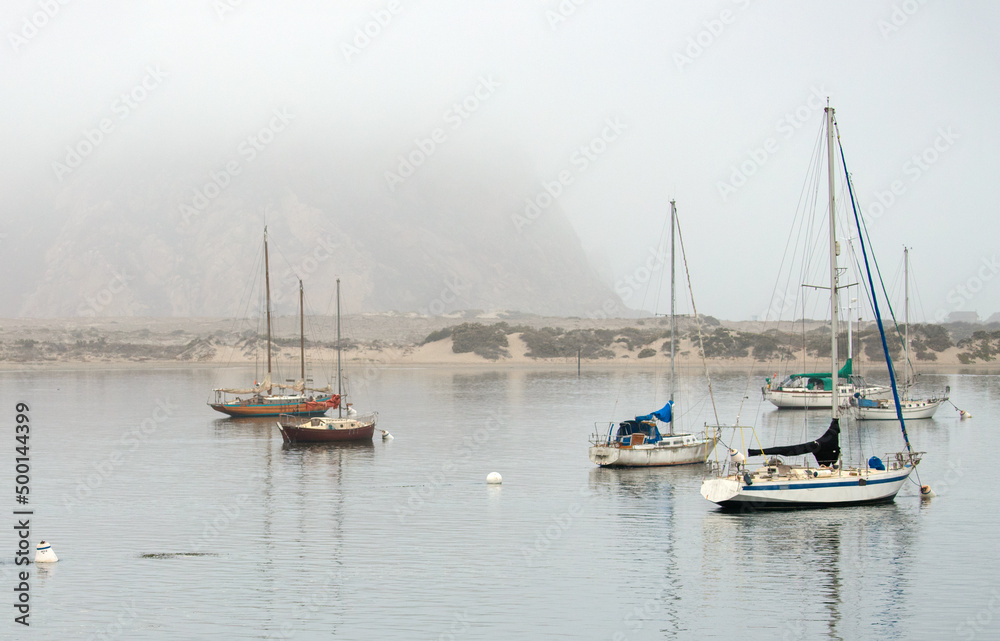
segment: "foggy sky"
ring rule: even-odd
[[[676,198],[699,311],[735,321],[767,315],[787,242],[828,97],[836,110],[843,144],[884,277],[897,283],[901,247],[910,245],[918,302],[914,316],[931,321],[951,311],[977,311],[983,319],[1000,310],[1000,218],[988,193],[998,161],[997,76],[1000,52],[995,36],[1000,7],[990,2],[767,2],[742,0],[707,3],[526,0],[499,3],[379,1],[266,3],[260,0],[185,0],[155,3],[9,0],[0,8],[3,140],[0,263],[6,279],[23,280],[36,264],[10,252],[23,238],[59,228],[49,197],[72,179],[82,186],[157,179],[143,173],[144,159],[166,157],[189,164],[207,178],[229,159],[251,163],[253,155],[305,145],[337,164],[365,168],[393,199],[421,180],[441,180],[440,171],[405,175],[399,157],[465,157],[471,171],[495,171],[491,156],[498,147],[515,148],[535,178],[509,197],[512,227],[546,213],[527,206],[553,197],[573,225],[595,270],[632,307],[663,310],[664,293],[645,289],[660,282],[663,261],[655,257],[671,199]]]

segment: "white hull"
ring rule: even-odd
[[[767,400],[779,408],[808,409],[831,409],[832,403],[832,395],[831,391],[801,389],[780,389],[765,390],[764,395]],[[838,387],[838,403],[841,408],[847,408],[851,398],[856,391],[854,387],[850,385]],[[866,397],[875,398],[890,391],[889,387],[877,387],[871,386],[864,388],[863,393]]]
[[[665,436],[662,441],[656,444],[643,444],[632,446],[620,446],[616,443],[591,445],[588,452],[591,462],[603,467],[650,467],[692,464],[704,462],[714,447],[718,439],[688,434],[676,434],[672,436]]]
[[[900,402],[901,409],[904,420],[931,418],[938,408],[944,401],[944,399],[930,399],[921,401],[909,400]],[[896,409],[892,403],[880,403],[880,407],[852,407],[853,415],[859,420],[898,420]]]
[[[788,473],[767,473],[768,468],[763,468],[752,475],[733,475],[703,481],[701,492],[705,498],[727,509],[785,509],[833,507],[879,503],[892,501],[914,468],[907,464],[896,469],[881,471],[870,469],[840,471],[827,468],[779,467]]]

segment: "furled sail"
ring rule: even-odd
[[[792,456],[812,453],[820,465],[829,466],[837,462],[840,458],[839,437],[840,430],[839,419],[834,418],[826,432],[817,440],[802,444],[786,446],[778,446],[760,449],[748,449],[748,455],[753,456],[769,455]]]

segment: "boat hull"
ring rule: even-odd
[[[666,444],[623,446],[615,444],[597,444],[590,447],[588,453],[590,460],[601,467],[655,467],[694,464],[704,462],[714,447],[717,440],[696,437],[686,443]]]
[[[931,418],[944,401],[935,399],[922,401],[901,401],[901,410],[904,420],[922,419]],[[898,418],[895,407],[890,404],[886,406],[873,407],[853,406],[852,411],[857,420],[897,420]]]
[[[371,441],[375,427],[376,420],[333,419],[316,418],[296,426],[280,420],[277,424],[285,443],[341,443]]]
[[[274,417],[282,414],[303,417],[321,416],[334,406],[325,400],[285,403],[276,403],[245,401],[226,403],[209,403],[210,408],[233,417]]]
[[[701,492],[706,499],[727,510],[781,510],[852,506],[892,502],[912,471],[912,465],[901,469],[886,471],[873,471],[852,476],[848,473],[805,479],[754,480],[751,484],[747,484],[743,477],[733,475],[704,481]]]
[[[831,391],[819,390],[796,389],[788,390],[779,388],[764,391],[765,398],[778,408],[787,409],[830,409],[832,405],[832,395]],[[838,403],[841,408],[847,408],[855,390],[852,386],[841,386],[838,392],[839,399]],[[876,388],[866,388],[864,392],[866,396],[874,398],[887,392],[888,388],[878,387]]]

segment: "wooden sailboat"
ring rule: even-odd
[[[904,248],[904,316],[905,320],[903,394],[900,404],[902,415],[905,419],[918,419],[931,418],[941,404],[948,400],[949,388],[946,387],[943,396],[923,399],[910,399],[909,392],[913,382],[910,364],[909,311],[909,295],[908,256],[909,248]],[[890,399],[870,399],[863,393],[855,393],[851,399],[852,411],[857,420],[897,420],[896,408]]]
[[[233,417],[270,417],[285,414],[297,416],[319,416],[326,413],[328,409],[340,407],[340,397],[332,392],[332,387],[316,388],[306,388],[304,341],[304,309],[302,280],[299,281],[300,325],[300,355],[301,367],[300,378],[291,385],[272,382],[272,333],[267,231],[265,226],[264,237],[264,255],[266,302],[267,372],[263,381],[247,388],[214,388],[215,400],[208,405],[213,409]],[[273,393],[276,387],[280,393]]]
[[[831,422],[825,433],[816,440],[795,445],[747,449],[748,457],[767,456],[760,468],[752,471],[745,467],[746,456],[733,450],[728,474],[704,480],[700,491],[705,498],[726,509],[756,510],[831,507],[891,502],[919,463],[922,453],[911,450],[903,419],[899,411],[899,400],[877,301],[872,294],[873,307],[882,338],[897,413],[907,450],[886,455],[886,460],[873,456],[864,464],[850,465],[843,461],[839,444],[841,407],[837,372],[838,344],[838,303],[839,275],[836,246],[834,162],[835,136],[834,110],[828,106],[826,110],[827,156],[829,188],[830,293],[831,299]],[[778,457],[811,455],[816,459],[817,467],[807,462],[789,463]],[[860,242],[867,269],[868,261],[863,238]],[[875,292],[869,268],[868,275],[870,290]],[[848,188],[853,197],[848,175]]]
[[[676,202],[671,200],[671,355],[670,398],[664,407],[652,413],[619,423],[617,427],[612,423],[604,434],[598,433],[592,437],[588,454],[591,461],[602,467],[643,467],[666,466],[702,463],[706,460],[719,438],[717,432],[706,430],[705,434],[675,433],[673,419],[675,377],[674,360],[676,346],[675,335],[675,319],[674,227],[676,219]],[[668,434],[661,434],[657,425],[657,420],[668,425]]]
[[[277,424],[283,439],[287,443],[361,442],[371,441],[377,419],[377,413],[360,416],[347,404],[347,416],[344,416],[344,403],[339,402],[344,398],[342,387],[340,306],[340,280],[337,278],[337,339],[338,361],[337,369],[338,391],[336,395],[338,413],[337,417],[318,416],[303,422],[290,413],[281,415]]]

